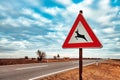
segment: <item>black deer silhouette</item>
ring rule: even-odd
[[[85,37],[84,35],[80,34],[79,33],[77,28],[77,31],[74,32],[78,35],[74,37],[78,40],[78,38],[82,38],[87,41],[88,41]]]

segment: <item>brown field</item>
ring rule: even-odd
[[[19,64],[23,64],[36,63],[40,63],[53,62],[62,62],[74,60],[78,60],[78,58],[64,59],[65,58],[57,59],[48,58],[50,59],[44,59],[40,62],[35,58],[31,58],[27,59],[23,58],[19,58],[15,59],[11,58],[9,59],[0,59],[0,66],[5,65],[10,65]]]
[[[30,59],[26,59],[22,58],[24,59],[20,58],[22,59],[0,59],[0,66],[4,65],[8,65],[19,64],[23,64],[34,63],[38,63],[38,61]]]
[[[5,65],[9,65],[20,64],[24,64],[35,63],[39,63],[39,60],[38,62],[36,58],[29,58],[27,59],[23,58],[19,58],[13,59],[15,58],[10,58],[8,59],[0,59],[0,66]],[[49,59],[44,59],[40,62],[42,63],[51,62],[62,62],[69,61],[80,60],[77,58],[62,58],[58,59],[48,58]],[[92,60],[97,58],[83,58],[85,60],[91,60],[92,59]],[[98,57],[97,59],[99,59]]]
[[[120,80],[120,60],[107,60],[109,61],[105,61],[98,64],[100,65],[92,64],[94,65],[85,66],[83,69],[83,73],[82,77],[83,75],[83,80]],[[53,75],[46,77],[42,79],[38,79],[41,80],[79,80],[79,74],[78,70],[80,69],[76,69],[68,71]]]

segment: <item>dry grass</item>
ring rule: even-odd
[[[10,65],[19,64],[23,64],[34,63],[38,63],[38,61],[29,59],[0,59],[0,66],[5,65]]]
[[[76,59],[62,59],[63,58],[59,59],[44,59],[40,62],[35,58],[33,59],[31,58],[27,59],[21,58],[15,59],[9,58],[11,59],[0,59],[0,66],[5,65],[9,65],[20,64],[24,64],[35,63],[44,63],[48,62],[46,63],[55,62],[64,62],[71,61],[72,60],[72,61]]]
[[[89,66],[84,67],[83,72],[83,80],[120,80],[120,60],[108,60],[110,61],[105,61],[101,63],[100,62],[98,66],[94,64]],[[57,74],[47,77],[46,77],[42,79],[38,79],[41,80],[79,80],[79,71],[78,73],[79,69],[75,69],[73,70],[68,71],[61,73]]]

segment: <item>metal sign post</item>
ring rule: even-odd
[[[83,54],[82,49],[83,48],[93,48],[91,47],[97,48],[101,48],[102,46],[102,45],[99,41],[90,27],[87,22],[84,18],[83,14],[82,16],[83,12],[81,9],[71,29],[67,37],[66,38],[66,39],[63,44],[62,48],[79,48],[79,80],[82,80],[82,67],[83,63],[82,58],[82,52]]]
[[[82,80],[82,63],[83,65],[82,60],[82,48],[79,48],[79,80]]]
[[[82,80],[82,63],[83,65],[82,60],[82,48],[79,48],[79,80]],[[83,13],[81,9],[80,11],[81,15]]]

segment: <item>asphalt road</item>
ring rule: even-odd
[[[77,68],[79,63],[78,61],[70,61],[68,62],[61,62],[45,63],[40,63],[28,64],[12,65],[4,66],[0,66],[0,80],[33,80],[37,78],[43,77],[49,75],[61,72],[67,70],[75,68]],[[83,63],[84,66],[90,64],[94,62],[96,62],[96,60],[84,60]]]

